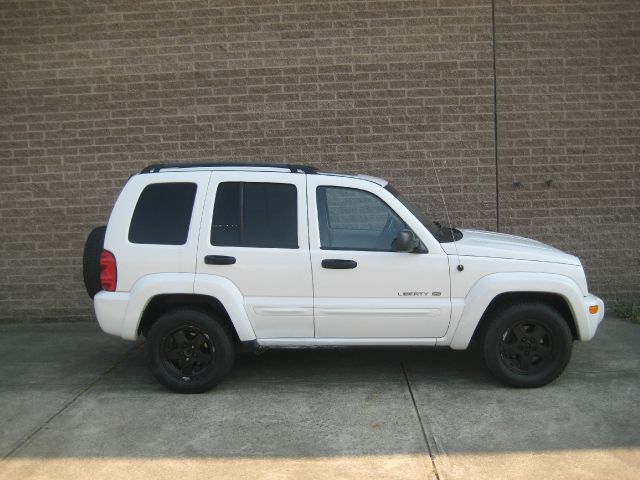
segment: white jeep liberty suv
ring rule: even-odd
[[[116,202],[107,226],[92,230],[84,249],[84,280],[102,330],[131,341],[145,335],[151,371],[162,384],[177,392],[203,392],[217,384],[232,367],[236,351],[269,347],[361,346],[445,346],[464,350],[473,338],[479,340],[487,367],[501,382],[521,388],[545,385],[562,373],[570,358],[573,340],[591,340],[605,312],[602,300],[588,293],[585,274],[578,258],[534,240],[509,235],[441,226],[425,217],[383,179],[362,175],[354,176],[320,172],[310,167],[293,165],[211,164],[151,165],[129,179]]]

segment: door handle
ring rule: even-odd
[[[236,258],[232,256],[210,255],[208,255],[203,258],[206,265],[231,265],[236,263]]]
[[[352,260],[336,259],[323,259],[321,264],[323,268],[332,269],[353,269],[357,267],[357,262]]]

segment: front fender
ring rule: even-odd
[[[531,292],[558,294],[566,300],[574,318],[579,338],[583,340],[589,340],[593,335],[592,328],[590,327],[585,306],[585,298],[579,286],[571,279],[562,275],[545,273],[515,272],[513,273],[499,273],[487,275],[478,281],[471,289],[464,300],[464,306],[456,326],[452,326],[452,332],[449,343],[446,337],[438,341],[438,346],[447,344],[454,349],[466,349],[482,316],[493,299],[497,296],[504,293]]]

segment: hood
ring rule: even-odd
[[[535,240],[513,235],[485,231],[460,229],[463,234],[463,238],[456,242],[440,244],[447,254],[455,255],[457,246],[457,253],[462,256],[469,256],[499,258],[536,261],[576,265],[581,265],[580,260],[575,256],[566,253],[556,248]]]

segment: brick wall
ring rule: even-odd
[[[80,318],[90,316],[90,304],[81,282],[82,243],[91,227],[105,223],[117,193],[129,175],[149,163],[198,160],[247,160],[304,163],[339,172],[364,172],[389,178],[402,191],[438,218],[445,217],[432,169],[436,166],[452,218],[455,224],[490,229],[497,227],[496,177],[499,181],[500,229],[536,237],[584,256],[593,290],[612,298],[638,295],[638,257],[632,241],[638,238],[638,127],[640,3],[636,2],[511,2],[483,0],[365,1],[119,1],[6,0],[0,3],[0,319],[27,320]],[[494,25],[497,79],[498,173],[494,143]]]
[[[571,1],[497,0],[496,5],[496,49],[500,224],[501,230],[533,237],[579,255],[585,264],[591,289],[609,299],[638,300],[640,289],[640,66],[640,2],[636,0],[616,1],[589,0]]]

